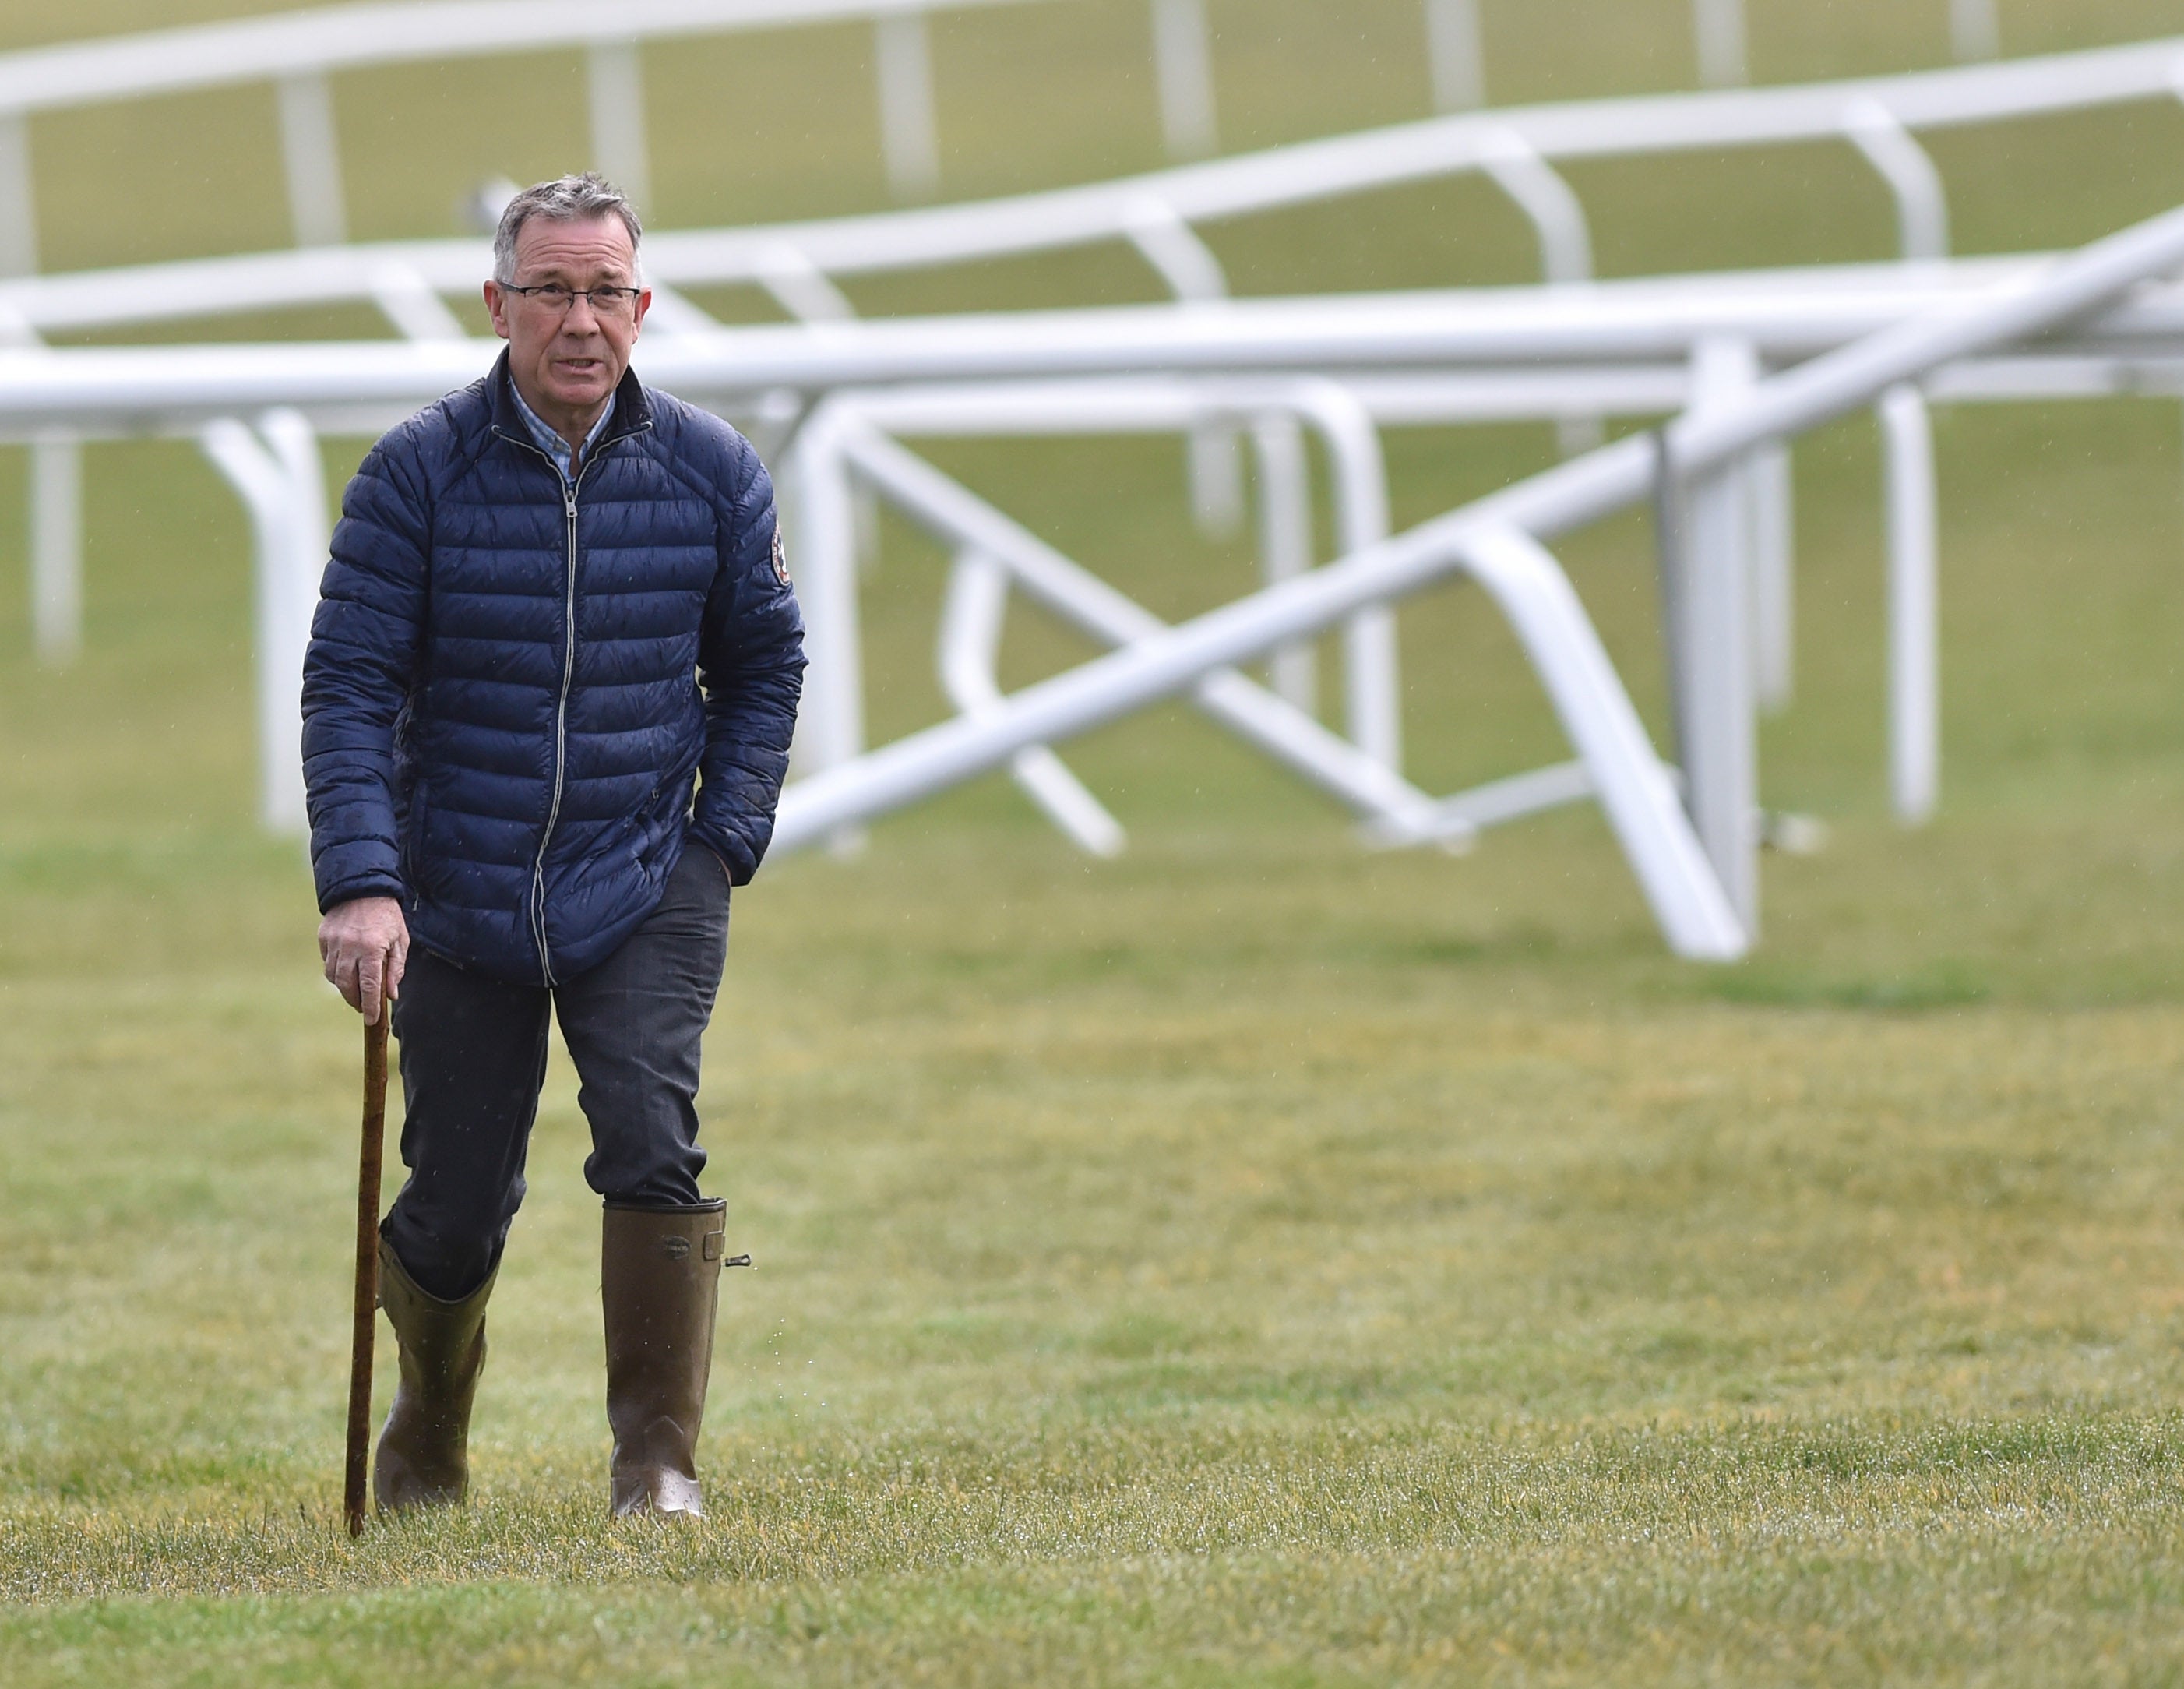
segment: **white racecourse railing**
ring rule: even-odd
[[[1345,550],[1371,558],[1378,510],[1357,418],[1418,421],[1628,407],[1655,412],[1696,398],[1733,342],[1747,378],[1763,362],[1828,354],[1817,363],[1694,410],[1672,443],[1845,357],[1830,347],[1894,345],[1908,321],[1938,395],[1964,398],[2178,388],[2184,382],[2184,295],[2172,287],[2115,301],[2129,281],[2163,268],[2149,260],[2116,281],[2120,264],[2145,259],[2152,233],[2059,265],[1992,260],[1836,288],[1777,277],[1665,309],[1659,283],[1607,284],[1585,295],[1440,296],[1241,303],[1213,316],[1179,307],[749,329],[646,343],[640,364],[648,380],[726,406],[753,404],[769,392],[1011,376],[1017,396],[884,393],[861,401],[876,414],[945,432],[944,409],[1017,408],[1011,428],[1033,421],[1024,378],[1195,371],[1206,381],[1248,371],[1331,373],[1278,392],[1206,391],[1153,421],[1176,426],[1214,412],[1314,417],[1345,465]],[[490,347],[456,342],[0,353],[0,430],[31,438],[62,425],[90,432],[196,432],[250,504],[259,535],[261,692],[267,819],[292,826],[298,798],[292,728],[304,608],[323,557],[325,495],[315,457],[298,449],[309,426],[366,431],[476,374]],[[1678,700],[1694,810],[1733,907],[1749,914],[1749,766],[1719,725],[1741,709],[1722,704],[1723,640],[1743,652],[1743,558],[1729,458],[1689,457],[1671,453],[1677,479],[1693,478],[1690,547],[1669,527],[1683,602],[1716,616],[1713,631],[1677,642]],[[1201,701],[1398,838],[1449,837],[1579,789],[1563,770],[1533,778],[1524,795],[1470,794],[1436,812],[1388,761],[1334,740],[1293,704],[1215,678]],[[811,791],[838,794],[841,770],[875,766],[858,751],[854,582],[835,542],[806,526],[798,554],[814,626]],[[1090,602],[1078,591],[1075,615],[1100,636],[1163,647],[1171,635]],[[1574,623],[1550,605],[1526,637],[1537,662],[1562,661]],[[1980,348],[2064,323],[2069,332],[2006,360],[1970,358]],[[974,677],[951,688],[980,721],[1013,719]],[[1602,684],[1581,652],[1561,682],[1594,696]],[[1372,619],[1389,594],[1361,598],[1334,620]],[[1635,448],[1628,441],[1580,463],[1626,465]],[[1930,542],[1908,583],[1930,600]],[[1268,588],[1276,594],[1351,568],[1345,563]],[[1581,789],[1607,790],[1598,758],[1589,755]],[[1930,649],[1907,653],[1925,672],[1927,708],[1933,695]],[[1089,419],[1099,396],[1082,391],[1063,397]],[[909,798],[883,781],[875,813]],[[1902,382],[1891,382],[1889,410],[1908,415]],[[804,428],[805,445],[828,432],[825,411]],[[258,417],[257,438],[228,418]],[[951,672],[972,676],[960,649]],[[856,472],[877,479],[869,453]],[[1045,741],[1015,744],[1005,761]]]
[[[1873,164],[1895,199],[1903,253],[1930,262],[1947,250],[1947,212],[1940,178],[1909,131],[2175,95],[2184,71],[2184,39],[2002,64],[1808,86],[1529,108],[1408,125],[1112,182],[966,205],[743,230],[660,232],[648,242],[648,265],[662,288],[655,329],[702,332],[716,326],[673,287],[747,282],[766,288],[794,317],[826,321],[853,314],[833,279],[1123,238],[1133,244],[1178,297],[1208,304],[1227,297],[1228,280],[1195,225],[1468,170],[1486,173],[1535,225],[1548,280],[1575,283],[1591,276],[1591,244],[1580,203],[1549,161],[1840,137]],[[102,272],[0,280],[0,339],[334,301],[372,301],[406,337],[458,338],[465,331],[439,296],[470,294],[490,265],[484,242],[442,241],[340,247],[141,266]],[[42,656],[64,661],[79,642],[78,471],[64,434],[41,443],[31,477],[35,625]],[[1209,527],[1228,527],[1241,505],[1235,455],[1221,435],[1192,439],[1194,501]],[[115,70],[104,59],[142,39],[59,50],[50,92],[75,98],[146,74],[141,54]],[[231,63],[237,75],[296,53],[298,29],[360,15],[343,9],[214,28],[273,42]],[[659,0],[616,16],[619,26],[726,15],[731,0]],[[1563,419],[1566,445],[1587,443],[1596,425],[1579,414]],[[733,0],[746,17],[777,17],[788,0]],[[6,224],[6,117],[0,115],[0,226]],[[178,54],[175,74],[214,75],[202,55]],[[354,50],[390,51],[382,32],[362,31]],[[60,74],[80,52],[101,72]],[[12,96],[28,99],[36,79],[23,73]],[[0,114],[8,110],[9,81],[0,74]],[[481,8],[431,8],[436,19]],[[826,0],[846,15],[852,0]]]
[[[1961,308],[1993,291],[2033,291],[2058,260],[2013,256],[1931,266],[1777,272],[1599,283],[1588,290],[1476,289],[1235,301],[1217,312],[1153,305],[742,326],[642,341],[636,356],[642,374],[668,389],[737,407],[757,407],[768,397],[899,383],[1135,373],[1355,372],[1470,368],[1515,380],[1552,377],[1558,368],[1656,365],[1680,360],[1708,337],[1745,338],[1769,365],[1798,362],[1925,311]],[[25,438],[53,426],[131,434],[276,406],[298,406],[331,426],[374,426],[476,377],[498,354],[498,342],[466,339],[0,349],[0,438]],[[2042,354],[2109,360],[2169,356],[2184,335],[2184,287],[2157,286],[2041,343]]]
[[[269,81],[276,90],[292,222],[299,245],[336,244],[346,238],[344,199],[331,75],[345,70],[574,47],[587,50],[593,162],[643,198],[650,176],[638,44],[649,40],[841,22],[868,21],[874,28],[877,90],[889,175],[899,192],[927,193],[937,187],[939,167],[927,35],[928,14],[1028,0],[437,0],[437,3],[383,3],[334,6],[0,54],[0,272],[23,273],[36,269],[35,202],[27,119],[33,114],[226,86]]]
[[[755,282],[798,318],[830,321],[854,315],[833,279],[1117,238],[1130,241],[1178,298],[1208,304],[1227,297],[1227,277],[1194,224],[1475,168],[1496,183],[1535,226],[1549,281],[1574,283],[1591,276],[1591,245],[1581,204],[1548,160],[1840,137],[1874,164],[1895,198],[1903,254],[1930,262],[1947,250],[1947,208],[1939,176],[1908,131],[2175,93],[2184,46],[2175,40],[2003,65],[1730,95],[1677,96],[1520,109],[1396,127],[1106,184],[936,209],[735,231],[660,232],[648,245],[648,264],[661,287],[655,329],[704,332],[716,325],[672,291],[674,287]],[[0,281],[0,339],[339,300],[370,300],[405,337],[459,338],[465,330],[439,297],[473,290],[491,261],[483,242],[446,241],[333,248]],[[326,45],[315,33],[338,34],[354,54],[408,50],[360,21],[387,9],[350,8],[170,33],[171,64],[144,49],[148,36],[0,59],[0,229],[5,223],[10,99],[113,98],[149,76],[254,75]],[[51,432],[37,445],[31,482],[33,629],[42,658],[64,663],[80,644],[80,471],[65,433]],[[1206,527],[1224,529],[1241,510],[1241,483],[1227,436],[1194,435],[1190,460],[1195,504]],[[651,0],[616,17],[620,29],[683,27],[693,18],[780,19],[790,0]],[[440,24],[460,23],[475,47],[504,0],[427,8]],[[1576,414],[1562,419],[1565,446],[1577,449],[1596,436],[1596,421]],[[866,0],[827,0],[796,16],[850,15]],[[1778,649],[1767,667],[1767,694],[1780,696],[1788,672]],[[555,28],[559,15],[532,8],[526,27]],[[1786,482],[1780,460],[1754,470],[1761,480]],[[203,50],[207,40],[243,47],[223,56]]]
[[[881,440],[877,431],[962,435],[1184,432],[1217,423],[1249,428],[1265,468],[1276,468],[1285,489],[1304,493],[1301,428],[1321,437],[1334,467],[1335,528],[1343,554],[1377,543],[1389,531],[1387,482],[1379,435],[1368,410],[1346,386],[1322,378],[1210,382],[1139,379],[848,393],[822,408],[795,438],[797,547],[821,674],[800,761],[809,768],[843,763],[863,750],[851,472],[929,517],[938,510],[950,541],[978,548],[959,570],[943,615],[939,663],[944,689],[967,712],[988,708],[1000,698],[994,666],[1011,575],[1088,633],[1123,645],[1159,630],[1157,620],[970,494]],[[1273,653],[1274,696],[1229,673],[1209,679],[1198,694],[1208,712],[1403,842],[1468,837],[1472,822],[1438,813],[1431,800],[1402,779],[1394,622],[1376,606],[1351,617],[1345,630],[1349,740],[1319,726],[1311,648],[1293,645]],[[1122,829],[1049,752],[1033,751],[1013,766],[1019,782],[1062,829],[1089,851],[1107,856],[1122,848]],[[1312,566],[1309,503],[1278,495],[1268,499],[1262,553],[1268,580],[1290,579]]]
[[[292,220],[298,245],[337,244],[347,237],[332,74],[346,70],[579,46],[586,50],[593,163],[644,200],[650,173],[638,44],[649,40],[844,21],[869,21],[874,28],[877,91],[887,172],[898,193],[924,196],[938,189],[940,167],[928,24],[929,14],[1026,0],[432,0],[431,3],[348,4],[0,54],[0,275],[36,270],[36,204],[28,119],[32,114],[236,84],[271,82],[276,97]],[[1185,158],[1210,155],[1217,148],[1212,40],[1204,0],[1151,0],[1152,44],[1162,126],[1170,153]],[[1437,105],[1446,112],[1485,103],[1484,58],[1476,0],[1423,0],[1425,40]],[[1746,81],[1742,0],[1692,0],[1702,81],[1717,86]],[[1993,58],[2000,49],[1992,0],[1947,0],[1959,59]]]
[[[1325,567],[1279,583],[973,711],[807,778],[784,794],[776,849],[790,850],[839,833],[1191,688],[1229,668],[1453,575],[1468,575],[1493,596],[1527,647],[1669,943],[1684,956],[1727,961],[1745,954],[1758,933],[1758,800],[1754,695],[1742,568],[1733,545],[1719,543],[1718,516],[1737,465],[1754,450],[1903,391],[1953,361],[2048,334],[2184,263],[2184,209],[2103,240],[2058,265],[2032,286],[2005,285],[1874,333],[1645,436],[1621,440]],[[1668,513],[1663,538],[1675,551],[1685,628],[1680,655],[1695,694],[1683,755],[1690,822],[1546,541],[1657,495]],[[965,521],[956,537],[989,557],[1006,537],[973,532]]]
[[[1818,85],[1507,109],[1403,125],[1092,185],[941,207],[737,229],[654,231],[645,242],[648,274],[676,287],[749,282],[775,292],[793,316],[811,314],[800,277],[850,277],[1018,255],[1117,239],[1138,246],[1171,287],[1189,298],[1226,287],[1217,260],[1194,242],[1192,226],[1474,170],[1489,174],[1535,222],[1549,281],[1589,279],[1589,236],[1568,220],[1577,202],[1563,183],[1542,191],[1539,171],[1553,163],[1840,139],[1872,162],[1896,202],[1903,255],[1930,259],[1947,251],[1946,204],[1910,133],[2178,97],[2184,86],[2184,36],[2035,59]],[[407,289],[471,297],[491,263],[488,242],[472,239],[389,242],[199,259],[0,281],[0,313],[18,333],[61,332],[337,302],[378,302],[404,332],[417,326],[400,308]]]
[[[1564,417],[1574,411],[1649,417],[1736,397],[1758,371],[1747,343],[1720,337],[1702,342],[1685,364],[1379,374],[1261,381],[1147,376],[848,390],[797,434],[793,485],[804,495],[798,550],[808,596],[818,608],[814,646],[826,652],[808,687],[804,766],[831,766],[864,749],[851,524],[844,515],[852,471],[891,489],[848,422],[918,438],[1072,436],[1245,426],[1260,452],[1266,499],[1260,557],[1269,583],[1312,566],[1308,477],[1287,468],[1301,455],[1301,422],[1324,441],[1332,471],[1338,555],[1384,538],[1387,505],[1379,427]],[[1880,404],[1888,571],[1890,788],[1898,817],[1914,826],[1929,817],[1938,795],[1940,733],[1935,468],[1925,393],[1903,387]],[[941,632],[943,687],[961,709],[983,707],[994,696],[992,667],[1008,574],[1084,632],[1117,644],[1144,635],[1152,624],[1102,605],[1089,585],[1056,586],[1052,553],[1023,538],[983,551],[1013,561],[958,573]],[[1445,839],[1588,794],[1583,782],[1535,777],[1441,804],[1421,822],[1415,792],[1358,782],[1276,735],[1231,720],[1250,739],[1373,822],[1373,833],[1389,843]],[[1758,696],[1771,708],[1786,701],[1791,609],[1786,567],[1787,488],[1774,483],[1781,453],[1754,451],[1718,547],[1745,560]],[[2184,393],[2184,339],[2159,356],[1967,359],[1926,379],[1925,391],[1946,402]],[[1375,606],[1346,627],[1346,754],[1401,774],[1401,693],[1390,612]],[[1120,828],[1043,752],[1017,778],[1054,822],[1088,850],[1110,855],[1122,844]],[[1293,644],[1272,654],[1274,692],[1307,716],[1317,714],[1312,648]],[[968,509],[960,488],[944,508]]]
[[[900,392],[866,408],[923,431],[1028,432],[1250,416],[1262,452],[1301,462],[1272,422],[1304,418],[1329,442],[1337,468],[1345,550],[1358,549],[1385,520],[1370,426],[1612,414],[1658,415],[1695,401],[1692,370],[1718,366],[1722,346],[1737,348],[1745,380],[1763,365],[1801,360],[1925,312],[1963,306],[1981,287],[2036,287],[2048,263],[2014,258],[1921,268],[1603,284],[1579,294],[1528,290],[1239,303],[1213,316],[1175,306],[750,328],[644,343],[638,362],[648,380],[733,411],[765,410],[770,394],[933,382],[956,383],[954,393]],[[214,457],[252,506],[265,568],[302,581],[261,591],[265,674],[293,677],[300,667],[301,623],[278,607],[309,591],[324,555],[317,538],[291,549],[276,534],[323,535],[324,490],[314,475],[281,482],[281,444],[303,426],[368,433],[478,373],[492,343],[440,342],[0,352],[0,436],[43,440],[59,426],[91,433],[203,431]],[[2031,355],[1958,365],[1934,379],[1936,398],[1983,399],[2184,389],[2184,292],[2147,290]],[[817,661],[809,696],[804,763],[823,769],[863,746],[854,583],[805,570]],[[1930,807],[1936,735],[1930,616],[1899,638],[1891,755],[1899,805],[1908,819]],[[1393,773],[1401,766],[1392,641],[1383,614],[1369,610],[1351,629],[1350,727],[1358,749]],[[1889,409],[1891,513],[1931,507],[1931,465],[1900,395]],[[290,827],[301,812],[286,700],[267,694],[264,759],[268,822]],[[1899,608],[1931,596],[1931,517],[1892,522],[1892,577]],[[1308,563],[1309,512],[1270,506],[1265,561],[1277,580]],[[1336,376],[1240,396],[1231,376],[1251,371]],[[233,417],[286,413],[253,465]],[[1769,514],[1751,487],[1753,543],[1787,522],[1780,497]],[[1086,377],[1140,377],[1134,394],[1086,387]],[[1281,690],[1294,706],[1309,684],[1291,659]],[[1164,371],[1170,389],[1149,402],[1141,378]],[[1005,378],[1006,392],[964,392],[961,382]],[[286,496],[311,507],[292,521],[273,507]],[[794,460],[803,464],[819,435],[807,426]],[[1026,384],[1072,378],[1061,391]],[[826,549],[807,529],[799,548]]]

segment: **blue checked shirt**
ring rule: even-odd
[[[566,485],[570,483],[577,458],[570,445],[526,404],[511,376],[510,387],[517,407],[536,444],[553,460]],[[587,461],[613,415],[614,406],[611,397],[582,443],[582,456]]]

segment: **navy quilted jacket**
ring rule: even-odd
[[[801,617],[779,556],[772,483],[749,443],[718,419],[626,377],[572,495],[515,410],[504,357],[488,377],[423,410],[378,441],[346,491],[305,663],[303,747],[320,910],[365,895],[400,897],[415,941],[456,964],[495,978],[553,984],[600,962],[651,912],[688,839],[714,851],[744,884],[765,854],[786,764],[804,669]]]

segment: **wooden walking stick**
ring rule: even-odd
[[[373,1362],[377,1293],[378,1229],[386,1104],[387,1028],[393,1005],[382,999],[377,1020],[365,1028],[364,1096],[357,1214],[352,1359],[347,1429],[345,1509],[348,1532],[353,1538],[362,1534],[365,1513]]]

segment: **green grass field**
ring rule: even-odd
[[[1575,811],[1494,834],[1470,857],[1364,853],[1340,817],[1179,710],[1126,722],[1067,752],[1134,832],[1122,861],[1087,863],[994,781],[879,828],[861,861],[787,860],[742,895],[704,1104],[714,1187],[760,1269],[727,1282],[707,1440],[711,1517],[686,1532],[608,1527],[594,1218],[571,1074],[558,1056],[494,1317],[468,1513],[343,1536],[337,1513],[359,1034],[318,978],[301,852],[253,828],[247,532],[229,493],[187,443],[116,443],[91,451],[87,651],[60,675],[28,659],[20,453],[0,453],[0,1682],[17,1686],[567,1684],[2172,1683],[2184,1678],[2184,418],[2153,400],[1943,415],[1947,806],[1928,831],[1897,831],[1883,792],[1880,529],[1872,427],[1848,422],[1800,447],[1800,696],[1764,735],[1766,798],[1830,823],[1825,854],[1767,861],[1764,946],[1734,970],[1668,958],[1597,817]],[[654,52],[665,223],[882,204],[862,39],[848,31],[794,42]],[[1139,4],[1090,0],[948,25],[939,41],[950,192],[1074,180],[1156,163]],[[37,124],[43,242],[53,266],[279,243],[270,98],[254,92]],[[578,155],[574,59],[343,81],[359,232],[444,234],[471,181],[558,170]],[[1886,201],[1843,156],[1818,149],[1580,171],[1607,270],[1884,254]],[[1213,605],[1249,582],[1248,556],[1191,535],[1173,443],[952,446],[939,459],[1165,615]],[[1965,250],[2083,240],[2184,198],[2184,109],[2153,106],[1938,142]],[[1423,113],[1412,0],[1217,0],[1226,129],[1243,146]],[[1529,250],[1513,215],[1462,183],[1215,231],[1247,290],[1522,278]],[[1563,755],[1550,713],[1483,601],[1456,590],[1414,603],[1403,622],[1416,772],[1440,789]],[[1680,0],[1488,0],[1494,89],[1510,100],[1689,81]],[[1768,80],[1938,62],[1941,0],[1753,0],[1755,67]],[[877,730],[938,718],[930,652],[943,559],[893,528],[868,599]],[[1632,521],[1582,537],[1564,555],[1651,720],[1663,719],[1648,534]],[[1412,521],[1553,460],[1541,428],[1394,437],[1398,516]],[[871,309],[1152,294],[1123,254],[1104,253],[858,287]],[[2014,52],[2184,30],[2164,0],[2004,0]],[[0,46],[240,8],[111,0],[36,8],[0,9]],[[1080,654],[1028,615],[1010,627],[1012,682]]]

